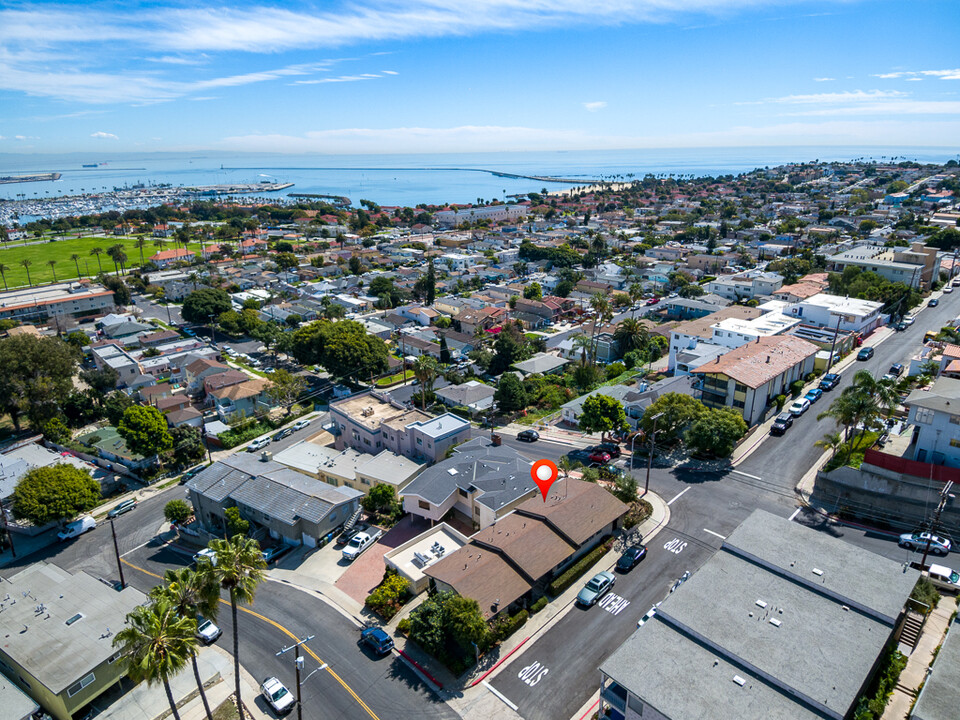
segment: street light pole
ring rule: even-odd
[[[119,552],[118,543],[113,520],[111,517],[110,524],[118,569],[120,578],[121,588],[123,590],[126,586],[122,568],[122,564]]]
[[[659,413],[651,418],[653,424],[650,436],[650,448],[648,458],[644,491],[644,498],[648,491],[650,476],[655,448],[656,423],[658,419],[664,415],[664,413]]]
[[[301,670],[303,666],[304,658],[298,654],[300,645],[310,641],[315,637],[311,635],[298,640],[293,646],[289,646],[282,649],[276,653],[277,657],[291,650],[295,650],[295,667],[297,691],[296,697],[297,711],[297,720],[302,720],[301,683]]]

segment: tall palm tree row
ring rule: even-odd
[[[74,252],[70,257],[71,260],[75,262],[77,272],[77,276],[79,280],[82,276],[80,271],[79,264],[80,255]]]
[[[99,247],[95,247],[90,250],[90,254],[96,256],[97,261],[98,265],[98,271],[102,274],[102,266],[100,258],[100,255],[104,252],[103,248]]]
[[[201,617],[215,620],[219,609],[220,594],[218,584],[209,572],[199,572],[186,567],[174,570],[167,570],[164,576],[164,585],[154,587],[150,592],[150,597],[156,601],[165,600],[173,606],[180,617],[191,618],[199,625]],[[212,720],[212,714],[205,692],[197,661],[197,652],[192,652],[189,657],[198,689],[208,720]]]
[[[235,691],[240,720],[244,720],[243,706],[241,700],[238,621],[238,603],[250,604],[253,600],[257,586],[264,580],[264,570],[266,566],[259,544],[254,540],[238,534],[228,540],[216,539],[211,541],[209,546],[215,555],[215,564],[207,559],[201,560],[200,571],[213,579],[219,586],[229,594],[233,632],[233,652],[235,671]]]
[[[828,409],[818,415],[818,420],[827,417],[833,418],[837,425],[843,427],[843,440],[847,445],[846,456],[850,455],[868,430],[882,427],[881,419],[895,408],[900,400],[895,382],[889,379],[876,379],[869,371],[861,370],[854,375],[852,382],[830,405]],[[819,447],[832,447],[832,437],[828,443],[817,442]]]
[[[53,275],[54,280],[55,284],[58,280],[56,274],[55,267],[58,261],[54,259],[51,259],[46,262],[51,268]]]
[[[32,282],[29,269],[32,264],[32,261],[28,259],[24,259],[20,261],[21,266],[23,266],[27,274],[28,286],[32,286]]]
[[[179,616],[173,605],[165,598],[160,598],[145,606],[139,606],[127,616],[127,627],[119,631],[113,641],[114,646],[122,648],[125,658],[127,673],[134,682],[146,681],[149,686],[159,683],[163,685],[174,720],[181,720],[169,683],[170,679],[176,675],[186,666],[187,660],[196,650],[196,620]]]
[[[0,263],[0,277],[2,277],[3,282],[5,291],[8,290],[7,283],[5,278],[5,274],[10,268],[6,264]]]
[[[434,382],[436,378],[438,369],[437,362],[434,358],[428,355],[421,355],[413,362],[413,372],[416,379],[421,387],[421,407],[425,412],[425,405],[428,394],[432,392]]]

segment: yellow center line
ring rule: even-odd
[[[374,713],[354,691],[336,672],[305,644],[300,645],[320,666],[326,665],[326,670],[356,701],[368,714],[374,720],[380,720],[378,716]],[[254,617],[273,626],[294,640],[298,641],[299,637],[277,622],[250,609],[238,606],[238,610]],[[121,562],[134,569],[149,576],[162,580],[162,576],[133,564],[121,557]],[[229,607],[231,603],[221,598],[219,602]]]

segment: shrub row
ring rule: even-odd
[[[538,600],[533,603],[530,608],[530,613],[535,614],[541,610],[547,605],[548,601],[547,596],[541,596]]]
[[[582,558],[567,570],[556,578],[548,585],[547,592],[554,596],[558,595],[574,584],[586,571],[602,558],[608,550],[606,546],[606,538],[601,544]]]
[[[872,684],[876,692],[860,697],[854,716],[854,720],[878,720],[882,716],[900,676],[907,663],[907,657],[892,647],[889,647],[881,661],[880,668]]]
[[[499,618],[494,623],[492,629],[493,639],[498,642],[502,642],[524,625],[530,615],[526,610],[521,610],[514,615],[503,618]]]

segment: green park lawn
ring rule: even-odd
[[[33,285],[54,282],[54,270],[58,281],[77,279],[77,268],[71,256],[77,253],[80,257],[78,262],[82,277],[96,276],[99,272],[97,257],[90,254],[91,249],[99,247],[105,250],[100,256],[100,266],[104,272],[115,272],[114,263],[106,253],[107,248],[117,244],[123,245],[128,258],[126,265],[128,270],[140,265],[140,252],[135,244],[137,237],[95,236],[78,238],[69,236],[40,244],[24,244],[5,243],[0,249],[0,262],[8,268],[4,271],[6,283],[9,288],[27,286],[27,273],[21,263],[24,259],[30,260],[29,275]],[[152,237],[147,237],[147,243],[143,248],[144,261],[159,251]],[[172,240],[167,239],[162,249],[168,250],[174,248]],[[189,249],[199,253],[201,244],[190,244]],[[54,269],[47,263],[51,260],[57,261]]]

